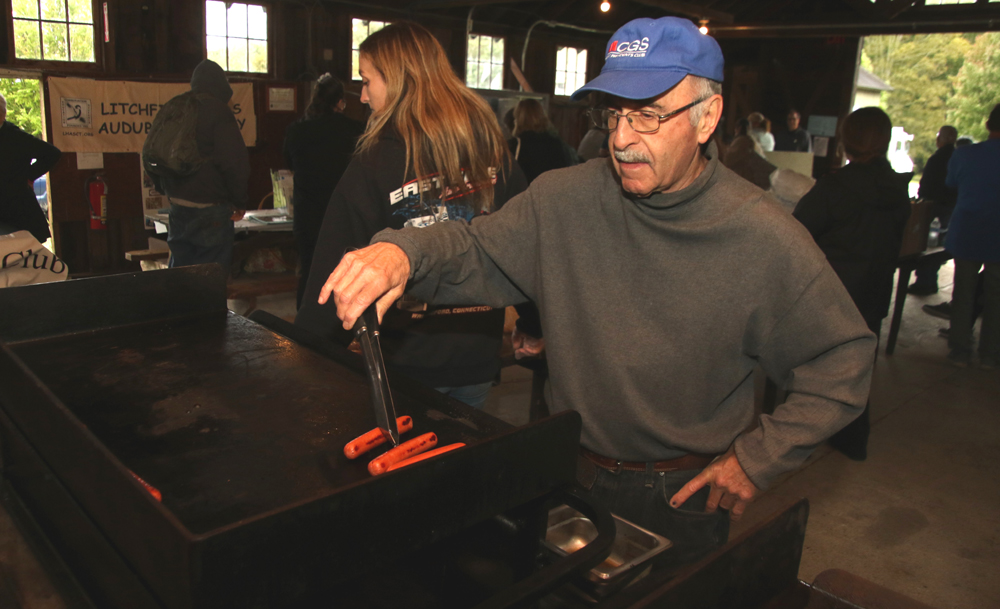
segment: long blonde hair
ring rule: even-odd
[[[359,153],[368,150],[386,133],[394,133],[403,139],[406,150],[406,170],[420,179],[437,174],[440,184],[420,185],[421,198],[425,186],[433,196],[456,196],[460,193],[470,193],[473,211],[493,210],[493,177],[504,167],[508,152],[496,117],[487,102],[464,85],[455,74],[442,47],[425,27],[410,22],[396,22],[369,36],[360,46],[360,51],[380,73],[386,85],[386,102],[380,112],[372,117],[359,143]]]

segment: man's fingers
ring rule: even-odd
[[[737,496],[727,492],[725,493],[721,493],[722,495],[721,499],[718,504],[718,506],[725,510],[730,511],[733,509],[739,498]]]
[[[749,502],[744,500],[737,500],[729,511],[731,521],[739,521],[746,507]]]
[[[724,499],[724,490],[713,485],[711,485],[709,495],[706,501],[705,512],[714,512],[720,506],[720,502]]]
[[[676,508],[682,505],[695,493],[711,481],[711,477],[707,470],[704,470],[681,488],[670,500],[670,506]]]

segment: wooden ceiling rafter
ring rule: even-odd
[[[733,23],[735,19],[733,14],[717,10],[705,8],[704,6],[675,0],[632,0],[633,2],[647,6],[661,9],[665,11],[690,17],[700,20],[708,20],[713,22],[729,24]]]

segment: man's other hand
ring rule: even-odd
[[[710,490],[705,509],[706,512],[713,512],[719,507],[728,510],[732,521],[736,521],[740,519],[746,507],[757,495],[758,489],[748,477],[737,460],[734,447],[730,447],[727,452],[709,465],[671,498],[670,505],[676,508],[680,506],[705,485],[709,485]]]
[[[232,212],[231,217],[230,217],[233,222],[237,222],[243,219],[245,216],[246,211],[242,209],[234,208],[233,207]]]
[[[410,262],[404,251],[394,244],[381,242],[346,254],[322,287],[318,300],[319,304],[326,304],[332,295],[337,308],[337,314],[346,330],[351,330],[355,322],[370,304],[377,301],[378,318],[380,323],[386,311],[403,293],[410,274]]]
[[[511,335],[511,340],[515,358],[517,360],[527,357],[534,357],[540,355],[544,350],[545,346],[545,342],[544,338],[537,338],[521,332],[515,327]]]

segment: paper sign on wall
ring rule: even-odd
[[[140,152],[151,124],[159,108],[173,97],[191,89],[187,83],[154,83],[123,81],[98,81],[89,79],[48,77],[49,105],[52,128],[50,135],[52,144],[66,152]],[[232,83],[234,93],[230,105],[247,146],[256,145],[256,121],[252,83]]]

